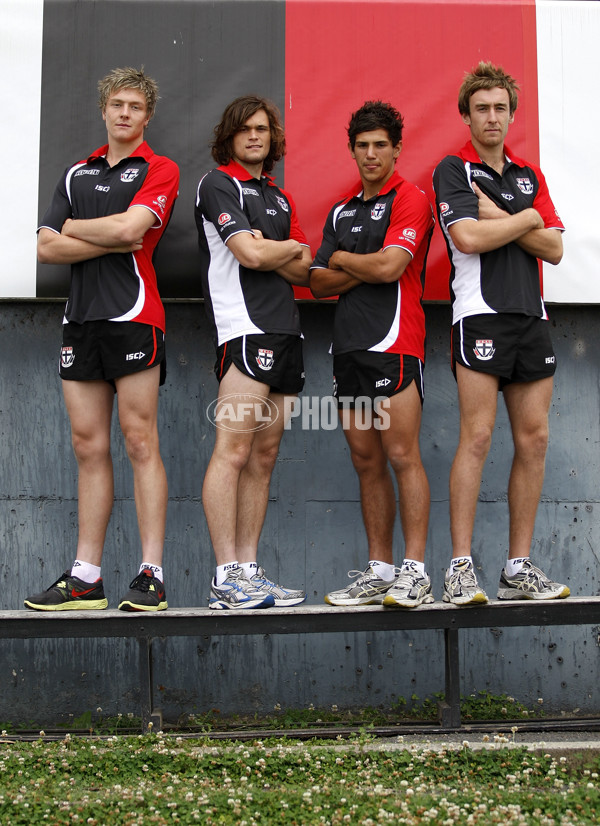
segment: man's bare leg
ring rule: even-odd
[[[544,379],[527,383],[513,383],[504,387],[504,396],[511,424],[514,444],[514,455],[508,489],[508,496],[510,519],[509,558],[529,557],[536,516],[543,485],[548,437],[548,415],[553,389],[553,378]]]
[[[478,498],[480,490],[483,468],[490,448],[497,408],[498,384],[500,380],[495,376],[470,370],[460,365],[456,365],[460,419],[460,432],[459,443],[450,473],[450,519],[453,554],[454,558],[471,555],[471,544]]]
[[[241,474],[249,461],[256,434],[256,412],[249,408],[243,410],[244,415],[236,415],[234,421],[227,420],[227,428],[217,426],[215,446],[204,479],[202,495],[204,510],[218,567],[238,560],[236,542],[238,515],[238,491]],[[258,396],[267,399],[269,390],[268,386],[253,380],[231,365],[220,383],[218,400],[227,399],[228,403],[234,404],[237,396],[243,405],[244,399],[256,401]]]
[[[134,493],[142,550],[142,561],[162,567],[168,494],[166,473],[160,454],[157,419],[160,365],[148,370],[122,377],[117,380],[119,419],[128,455],[132,465],[134,478]]]
[[[110,448],[110,435],[114,393],[112,386],[104,381],[62,381],[65,402],[71,425],[72,443],[78,466],[78,518],[79,526],[76,558],[97,567],[101,566],[104,543],[114,499],[113,469]]]
[[[375,429],[373,425],[367,429],[362,429],[360,420],[361,412],[354,409],[340,411],[340,416],[344,429],[344,434],[350,449],[352,462],[359,480],[362,515],[368,542],[368,558],[393,565],[393,533],[396,509],[395,494],[385,452],[383,448],[381,432]]]
[[[381,431],[381,439],[386,456],[394,471],[398,483],[400,516],[405,546],[405,557],[424,563],[427,537],[430,503],[429,485],[420,455],[419,438],[422,411],[420,397],[415,383],[413,381],[406,389],[390,398],[385,409],[389,418],[389,427]]]
[[[296,397],[270,392],[268,408],[265,405],[265,415],[273,415],[273,409],[277,410],[277,416],[274,422],[266,428],[256,431],[248,461],[240,473],[237,491],[236,558],[241,563],[256,563],[257,559],[258,544],[266,515],[272,474],[277,458],[287,416],[291,408],[291,400]]]

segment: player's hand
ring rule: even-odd
[[[73,219],[69,218],[67,218],[64,223],[61,229],[61,234],[66,235],[68,235],[68,227],[73,221]]]
[[[107,252],[116,253],[125,253],[136,252],[142,249],[143,247],[142,239],[139,240],[130,244],[124,244],[120,246],[107,249]]]
[[[475,182],[472,182],[472,188],[478,199],[479,220],[489,220],[500,219],[508,217],[509,213],[496,205],[479,187]]]
[[[253,235],[256,240],[260,240],[264,238],[263,233],[258,229],[254,229],[254,227],[251,231]]]
[[[343,268],[339,262],[340,250],[336,250],[332,255],[329,260],[328,264],[328,268],[332,270],[342,270]]]

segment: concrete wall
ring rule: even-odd
[[[423,698],[441,690],[443,683],[442,632],[328,635],[325,626],[323,636],[171,639],[156,643],[156,678],[167,718],[185,711],[268,712],[279,702],[282,707],[390,705],[398,696]],[[76,472],[57,371],[62,304],[38,302],[0,303],[0,609],[18,609],[26,595],[48,586],[72,563],[77,521]],[[600,310],[596,308],[550,307],[553,338],[558,360],[546,478],[535,534],[534,557],[552,577],[568,583],[574,595],[597,594],[600,546],[598,473],[600,432]],[[321,602],[326,591],[345,584],[347,570],[363,568],[367,562],[356,480],[341,430],[303,429],[299,417],[285,435],[274,475],[260,558],[272,578],[307,589],[310,603]],[[165,562],[167,594],[170,606],[205,606],[214,562],[201,505],[201,484],[215,434],[204,412],[216,394],[212,348],[201,303],[168,303],[168,378],[160,402],[161,444],[170,486]],[[46,724],[101,707],[104,714],[138,712],[136,643],[124,640],[0,641],[0,719]],[[598,627],[476,630],[462,633],[463,693],[486,689],[532,702],[543,696],[546,708],[598,711]],[[432,504],[427,563],[438,600],[449,555],[448,474],[459,433],[455,386],[449,367],[449,307],[429,304],[425,403],[422,436],[423,457],[431,486]],[[506,489],[511,456],[510,428],[502,402],[481,493],[473,549],[482,585],[494,596],[507,545]],[[139,547],[130,469],[116,425],[114,437],[116,500],[102,569],[109,603],[114,608],[138,568]],[[307,377],[304,397],[327,397],[331,391],[331,363],[327,353],[333,307],[309,303],[301,305]],[[402,560],[402,538],[398,531],[395,560]],[[304,423],[315,427],[318,420],[306,413]]]

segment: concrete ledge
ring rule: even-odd
[[[221,611],[204,608],[172,608],[164,612],[130,613],[113,610],[41,612],[26,610],[0,611],[0,639],[124,637],[137,639],[139,646],[139,672],[143,731],[147,731],[151,722],[155,729],[162,727],[162,712],[154,708],[152,662],[152,639],[182,636],[263,635],[410,630],[444,630],[445,700],[439,704],[440,725],[447,730],[460,729],[460,671],[458,638],[460,629],[502,627],[600,624],[600,596],[547,601],[526,600],[510,602],[493,600],[486,605],[460,607],[440,602],[405,610],[380,606],[334,607],[323,605],[305,605],[289,608]]]

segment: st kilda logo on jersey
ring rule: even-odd
[[[123,182],[132,182],[138,175],[140,170],[137,168],[127,168],[120,176],[120,180]]]
[[[274,354],[272,350],[261,348],[259,348],[257,358],[256,356],[256,361],[259,367],[263,370],[269,370],[273,367],[274,361]]]
[[[521,192],[525,194],[533,194],[533,185],[530,179],[525,177],[518,177],[516,180],[517,185]]]

